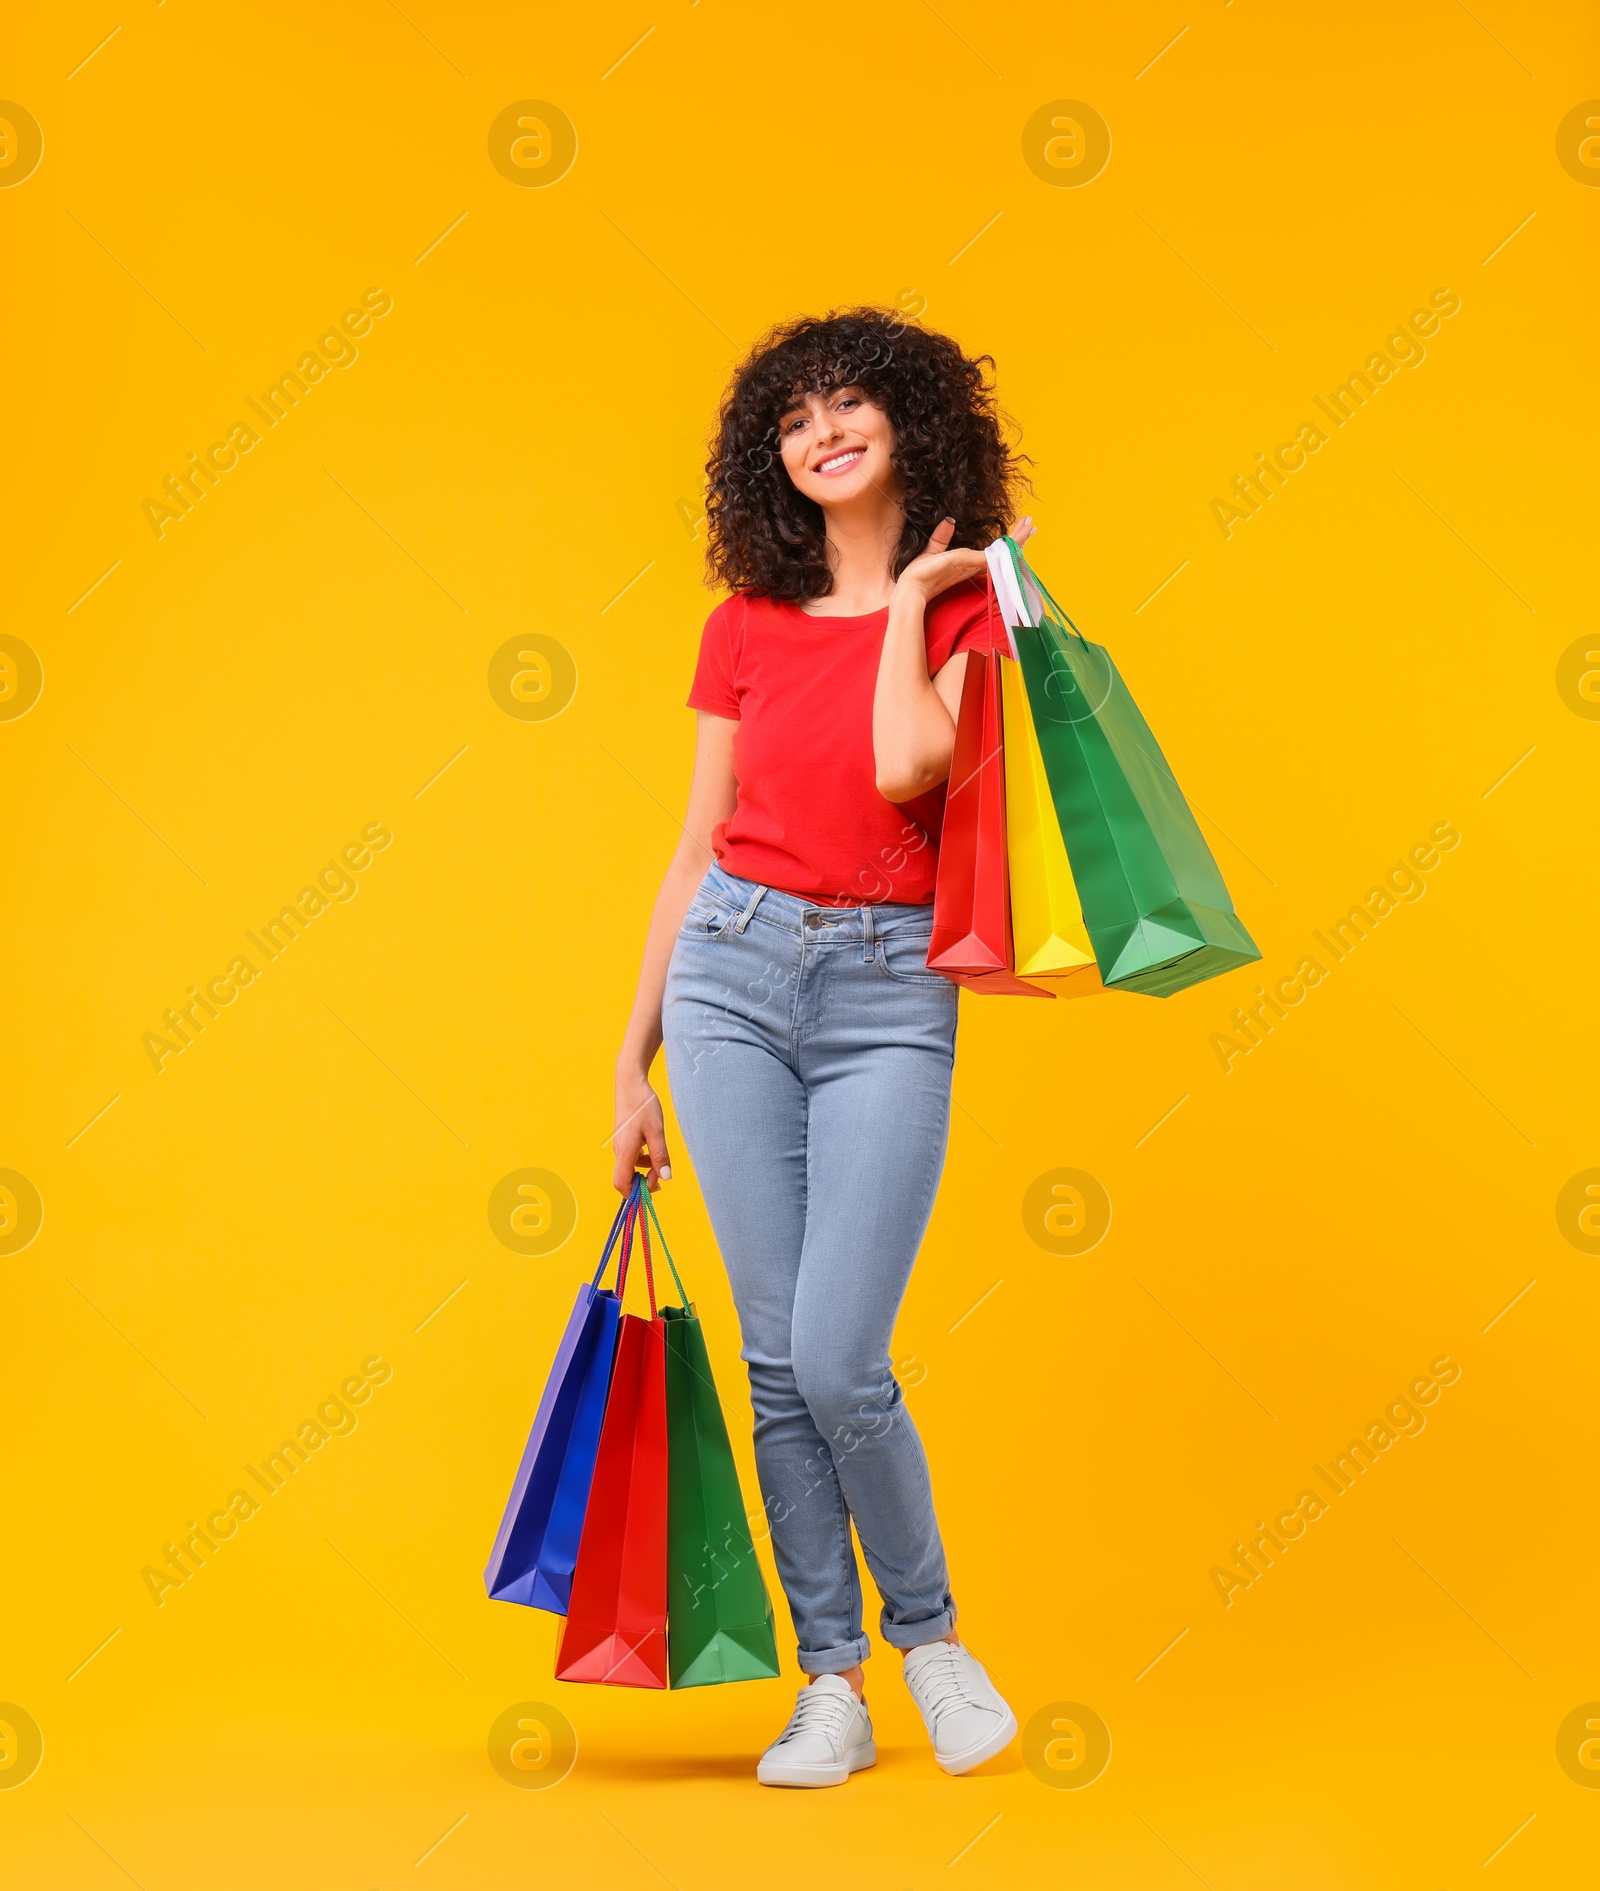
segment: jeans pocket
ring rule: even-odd
[[[926,962],[932,934],[917,931],[894,933],[878,938],[876,962],[880,970],[896,983],[932,988],[955,989],[938,971],[929,969]]]
[[[697,894],[685,915],[678,932],[679,938],[696,939],[715,938],[731,926],[734,915],[724,904],[712,898]]]

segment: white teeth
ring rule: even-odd
[[[862,450],[854,450],[850,452],[822,462],[818,470],[822,472],[830,472],[851,463],[861,457]]]

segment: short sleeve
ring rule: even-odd
[[[693,683],[687,702],[689,707],[736,720],[740,717],[739,695],[736,685],[730,622],[732,599],[714,609],[703,630]]]
[[[966,580],[943,593],[929,605],[925,620],[925,639],[929,672],[933,676],[954,656],[973,649],[986,650],[994,646],[995,626],[992,616],[987,583],[980,579]]]

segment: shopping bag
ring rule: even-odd
[[[636,1237],[644,1255],[652,1317],[621,1313],[615,1360],[566,1614],[557,1649],[555,1673],[559,1680],[657,1688],[667,1687],[667,1617],[666,1566],[668,1457],[665,1392],[665,1321],[657,1314],[646,1227],[638,1204],[643,1188],[636,1182],[622,1227],[617,1297],[620,1304]]]
[[[1019,665],[1006,659],[1000,663],[1005,777],[1006,835],[1015,969],[1019,979],[1045,978],[1061,996],[1089,996],[1104,990],[1076,891]]]
[[[1011,920],[1005,833],[1005,780],[1002,741],[999,669],[1003,659],[997,652],[973,649],[967,654],[941,836],[928,967],[949,974],[991,974],[1012,969]]]
[[[682,1306],[663,1306],[666,1323],[666,1394],[668,1437],[668,1655],[671,1687],[679,1688],[775,1677],[779,1672],[772,1607],[750,1535],[732,1451],[700,1321],[678,1283]],[[644,1198],[662,1252],[672,1261],[651,1198]]]
[[[633,1201],[632,1195],[617,1212],[593,1281],[582,1283],[544,1389],[484,1577],[489,1597],[561,1613],[566,1611],[611,1376],[620,1308],[618,1296],[598,1287]]]
[[[1164,756],[1106,649],[1083,639],[1008,538],[1005,542],[1020,579],[1043,599],[1040,623],[1013,628],[1031,715],[1086,926],[1105,986],[1164,997],[1261,955],[1235,913],[1226,886]]]

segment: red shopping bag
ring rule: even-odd
[[[1012,961],[1008,879],[1004,816],[1004,782],[998,668],[1001,658],[994,652],[973,650],[968,654],[958,718],[943,822],[928,966],[936,970],[972,974],[1008,970]]]
[[[1005,820],[1005,796],[999,650],[970,650],[963,682],[941,838],[928,966],[978,990],[1025,995],[1054,996],[1015,978]]]
[[[665,1376],[665,1322],[656,1311],[647,1229],[637,1203],[625,1226],[617,1292],[620,1300],[635,1237],[643,1247],[651,1318],[624,1313],[566,1616],[556,1654],[556,1678],[566,1681],[667,1688],[667,1559],[668,1459]]]

